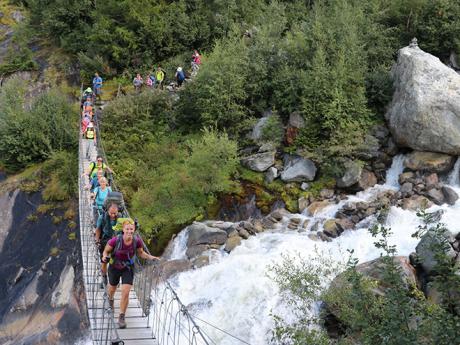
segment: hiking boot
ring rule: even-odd
[[[120,329],[122,329],[126,328],[127,325],[125,319],[125,314],[120,313],[119,315],[118,324]]]
[[[112,310],[114,310],[114,299],[109,299],[109,305]]]

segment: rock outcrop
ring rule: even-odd
[[[310,160],[299,156],[293,155],[286,155],[284,161],[284,169],[281,175],[281,179],[285,182],[294,182],[313,181],[315,177],[317,169],[314,163]]]
[[[460,155],[460,76],[453,70],[445,65],[437,58],[423,51],[415,45],[401,49],[398,54],[398,59],[393,71],[395,90],[392,101],[386,114],[390,129],[397,144],[403,147],[409,147],[415,150],[424,151],[435,151],[455,155]]]

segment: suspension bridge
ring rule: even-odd
[[[136,263],[134,284],[130,296],[126,317],[128,327],[120,330],[115,322],[115,316],[118,312],[121,295],[119,290],[115,295],[114,311],[110,306],[107,292],[102,282],[102,278],[99,253],[94,240],[94,230],[95,226],[90,192],[87,188],[87,177],[85,170],[98,154],[102,156],[107,164],[107,159],[102,143],[97,111],[95,118],[97,144],[87,139],[79,138],[79,200],[80,234],[83,274],[91,338],[94,345],[206,345],[215,344],[197,325],[168,281],[162,279],[157,267],[152,261],[142,261]],[[130,216],[125,208],[122,216]],[[117,190],[112,178],[112,189]]]

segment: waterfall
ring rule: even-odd
[[[458,157],[455,164],[453,169],[452,170],[449,174],[447,179],[447,183],[451,186],[457,186],[457,188],[460,184],[460,157]]]
[[[338,261],[343,261],[347,256],[346,249],[353,249],[355,257],[361,262],[369,261],[380,256],[380,251],[374,247],[375,240],[365,228],[345,232],[331,242],[314,241],[308,237],[308,232],[300,233],[287,228],[285,220],[277,231],[260,233],[244,241],[228,255],[223,255],[208,266],[178,274],[172,282],[184,304],[194,304],[193,314],[202,319],[219,327],[253,345],[265,345],[269,343],[273,326],[272,312],[288,320],[292,317],[288,306],[283,305],[277,285],[267,275],[268,267],[282,261],[282,255],[298,255],[308,259],[318,252],[330,256]],[[399,255],[408,255],[415,250],[418,240],[411,236],[417,229],[420,221],[414,212],[391,206],[386,224],[392,228],[393,235],[388,240],[396,245]],[[310,219],[310,224],[333,216],[337,210],[344,202],[366,200],[376,195],[379,191],[398,188],[398,175],[402,172],[404,155],[394,157],[393,163],[387,174],[387,182],[383,185],[378,185],[352,196],[336,205],[329,206],[313,217],[302,215],[292,215],[297,217]],[[460,232],[460,223],[458,219],[460,200],[455,206],[433,206],[433,210],[443,209],[444,213],[442,220],[453,233]],[[234,339],[197,320],[199,326],[219,345],[233,345],[238,343]],[[180,234],[176,241],[182,241]]]
[[[401,154],[394,156],[392,164],[389,170],[387,171],[386,176],[386,181],[385,186],[396,188],[398,189],[400,186],[398,180],[399,176],[403,171],[403,164],[405,157],[405,156]]]

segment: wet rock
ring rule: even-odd
[[[75,276],[74,268],[68,264],[61,273],[59,284],[53,292],[51,298],[51,307],[56,308],[63,307],[69,304],[71,300],[72,296]]]
[[[260,219],[257,219],[253,221],[253,228],[256,233],[260,233],[264,231],[265,231],[264,225]]]
[[[372,187],[377,184],[377,179],[374,173],[365,169],[364,168],[361,174],[360,179],[358,183],[358,187],[357,190],[361,191],[369,188]]]
[[[330,242],[333,240],[323,232],[322,231],[318,231],[316,235],[318,236],[318,238],[324,242]]]
[[[416,246],[416,250],[418,261],[427,275],[431,275],[436,273],[438,262],[436,258],[436,252],[441,249],[447,256],[453,260],[456,256],[456,253],[450,245],[449,240],[453,235],[447,231],[442,234],[437,234],[433,232],[429,232],[423,235],[420,241]]]
[[[290,222],[294,224],[299,225],[302,219],[297,217],[294,217],[290,219]]]
[[[431,152],[427,152],[415,151],[406,156],[403,165],[407,168],[413,171],[420,171],[432,173],[445,173],[451,170],[453,166],[455,161],[455,157],[446,154]]]
[[[242,228],[238,228],[238,232],[240,236],[244,239],[248,239],[250,236],[250,234],[246,229]]]
[[[226,252],[230,252],[235,248],[241,244],[241,238],[239,237],[233,237],[228,239],[225,245],[225,250]]]
[[[385,153],[391,156],[396,156],[394,155],[398,154],[399,150],[397,146],[392,137],[389,137],[386,144],[385,148],[383,150]]]
[[[298,204],[299,212],[302,213],[310,204],[309,199],[305,197],[302,197],[298,199]]]
[[[443,195],[445,199],[445,202],[450,205],[454,205],[458,199],[459,197],[455,191],[451,188],[447,186],[443,186],[441,189]]]
[[[316,167],[312,161],[299,156],[291,155],[292,156],[286,155],[284,165],[284,169],[281,175],[281,179],[285,182],[294,182],[313,181],[315,177],[316,173]]]
[[[408,193],[412,192],[413,186],[413,184],[409,182],[406,182],[401,186],[400,191],[402,194],[408,194]]]
[[[439,179],[437,174],[435,172],[424,177],[425,184],[428,189],[434,187],[439,183]]]
[[[344,163],[344,167],[345,171],[344,175],[338,179],[337,180],[337,187],[342,188],[346,188],[350,187],[355,184],[359,181],[361,175],[362,169],[361,165],[358,162],[354,161],[348,161]]]
[[[278,171],[275,167],[271,167],[266,171],[265,176],[265,182],[269,184],[270,183],[272,183],[278,176]]]
[[[254,171],[263,172],[270,168],[275,162],[275,150],[270,152],[258,153],[242,159],[241,162],[242,165]]]
[[[209,227],[201,223],[194,223],[189,226],[189,235],[187,243],[188,247],[195,245],[206,244],[216,244],[221,245],[225,243],[227,239],[227,235],[226,231],[220,229],[214,228]]]
[[[313,233],[310,233],[306,236],[309,236],[307,237],[314,241],[319,241],[320,239],[318,235]]]
[[[305,219],[303,222],[301,227],[304,229],[306,229],[308,226],[310,222],[310,221],[309,219]]]
[[[207,250],[211,248],[210,247],[209,245],[201,244],[202,245],[197,245],[189,246],[186,251],[186,255],[189,259],[194,258],[200,255]]]
[[[203,255],[194,259],[192,262],[193,267],[197,269],[205,266],[209,265],[210,261],[210,259],[208,255]]]
[[[434,189],[430,189],[427,193],[427,197],[437,205],[442,205],[444,202],[444,195],[440,190],[433,188]]]
[[[342,219],[337,219],[335,220],[339,227],[343,230],[349,230],[354,228],[354,224],[350,219],[346,218],[340,218]]]
[[[192,263],[188,260],[182,259],[184,260],[173,260],[162,262],[159,267],[159,272],[161,272],[161,279],[164,280],[168,279],[179,273],[190,270],[192,267]]]
[[[399,184],[402,185],[407,182],[413,183],[414,182],[415,174],[414,172],[406,172],[399,175],[398,180]]]
[[[390,129],[396,141],[400,146],[422,151],[435,149],[440,152],[456,155],[460,155],[460,76],[452,69],[443,64],[439,59],[423,51],[419,48],[410,46],[399,50],[397,63],[393,69],[393,73],[395,90],[392,101],[385,116],[388,121]]]
[[[433,204],[430,200],[423,196],[419,195],[413,195],[412,197],[406,198],[402,200],[402,205],[401,207],[406,210],[416,211],[421,209],[425,209],[430,207],[434,205]]]
[[[335,219],[328,219],[323,225],[323,232],[328,236],[334,238],[338,237],[343,231],[343,230],[339,224],[337,223]]]
[[[313,216],[317,213],[321,211],[328,206],[332,204],[331,202],[327,200],[322,200],[324,201],[315,201],[310,204],[307,208],[307,211],[309,215]]]

